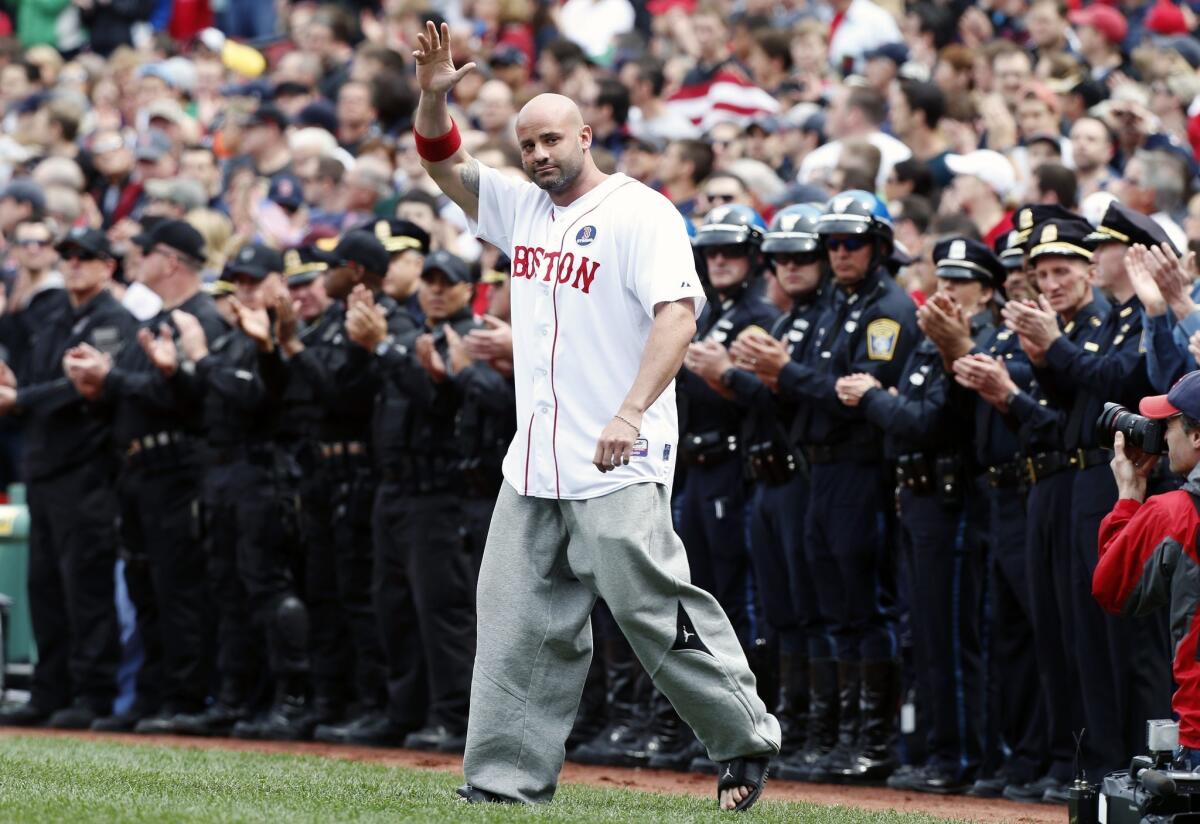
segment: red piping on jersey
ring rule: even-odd
[[[554,401],[554,417],[552,433],[552,453],[554,460],[556,480],[556,497],[561,499],[561,486],[557,458],[556,438],[557,432],[558,407],[557,396],[554,378],[555,374],[555,356],[558,334],[557,303],[556,295],[559,282],[556,271],[551,273],[553,277],[552,302],[554,309],[554,319],[555,329],[552,344],[550,368],[550,378],[552,394]],[[625,185],[634,182],[632,179],[615,187],[593,206],[581,214],[569,224],[564,232],[560,243],[559,256],[556,261],[560,266],[567,233],[581,220],[600,206],[610,196]],[[550,219],[554,220],[554,214],[552,210]]]
[[[524,494],[528,496],[528,480],[531,446],[532,425],[534,420],[534,413],[531,412],[531,416],[529,424],[527,428],[527,452],[525,465],[524,486]]]

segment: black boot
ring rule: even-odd
[[[806,747],[809,705],[809,662],[806,657],[782,651],[779,657],[779,699],[774,713],[780,724],[782,735],[782,753],[789,755],[801,751]]]
[[[897,734],[900,691],[900,666],[897,660],[862,661],[860,748],[843,773],[844,781],[855,783],[881,783],[897,768],[894,753]]]
[[[169,719],[171,731],[178,734],[204,736],[228,736],[235,724],[248,718],[250,714],[250,676],[246,674],[223,675],[217,695],[216,701],[200,712],[176,714]],[[139,726],[147,725],[152,719],[145,719]]]
[[[655,689],[651,702],[653,710],[652,722],[642,745],[647,757],[647,765],[652,768],[686,771],[694,758],[704,756],[704,750],[689,727],[681,720],[665,696]]]
[[[837,733],[835,745],[822,756],[814,760],[804,780],[821,783],[840,782],[843,778],[844,771],[848,769],[858,749],[860,713],[860,685],[861,671],[859,661],[836,661],[837,681]]]
[[[566,743],[566,749],[569,754],[583,744],[595,738],[604,728],[608,721],[606,670],[605,664],[606,654],[602,653],[593,657],[585,683],[584,689],[573,727]]]
[[[571,760],[585,764],[612,766],[638,766],[645,763],[645,754],[641,749],[644,719],[639,719],[639,701],[644,673],[627,640],[620,635],[607,639],[603,643],[608,689],[609,723],[591,740],[577,747],[570,755]]]
[[[317,723],[307,696],[305,676],[294,674],[278,678],[275,698],[270,708],[256,719],[239,722],[233,726],[232,735],[237,738],[256,740],[291,741],[310,740]]]
[[[808,673],[808,692],[807,696],[808,716],[806,728],[807,737],[803,747],[798,751],[792,753],[777,766],[775,772],[782,780],[810,781],[813,766],[832,751],[838,738],[839,697],[838,686],[838,666],[836,661],[831,659],[814,659],[809,662]]]

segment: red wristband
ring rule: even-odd
[[[451,128],[447,133],[435,138],[428,138],[423,136],[414,128],[413,132],[417,151],[421,158],[432,163],[441,162],[453,156],[461,146],[461,137],[456,124],[451,117]]]

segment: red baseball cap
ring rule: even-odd
[[[1200,369],[1186,374],[1175,383],[1167,394],[1143,398],[1139,404],[1139,411],[1143,416],[1153,419],[1165,419],[1181,413],[1193,419],[1200,419]]]
[[[1145,18],[1145,27],[1157,34],[1164,35],[1189,34],[1185,17],[1179,6],[1169,0],[1158,0],[1150,9]]]
[[[1075,11],[1069,12],[1068,19],[1071,24],[1078,26],[1086,26],[1094,28],[1102,34],[1110,43],[1118,45],[1123,42],[1128,32],[1128,24],[1123,14],[1109,5],[1093,4]]]

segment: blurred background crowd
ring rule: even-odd
[[[244,311],[272,307],[289,286],[308,346],[343,369],[372,354],[381,365],[399,356],[383,344],[418,334],[427,319],[464,321],[461,335],[415,345],[415,360],[390,365],[428,389],[477,359],[491,370],[464,396],[475,420],[500,421],[472,456],[494,469],[514,424],[480,398],[508,398],[512,364],[504,357],[506,260],[472,236],[464,213],[441,193],[421,167],[411,127],[416,100],[412,51],[427,19],[450,25],[458,64],[476,63],[450,100],[467,149],[481,162],[523,177],[513,124],[522,104],[543,91],[576,100],[593,132],[592,155],[603,172],[622,172],[666,195],[695,232],[720,206],[750,207],[760,228],[794,203],[825,204],[836,192],[865,191],[896,249],[887,267],[918,307],[939,290],[935,245],[951,235],[1019,256],[1009,233],[1028,234],[1043,218],[1013,226],[1018,206],[1058,207],[1100,226],[1113,200],[1161,229],[1138,236],[1169,241],[1183,255],[1200,250],[1200,47],[1194,6],[1170,1],[958,0],[405,0],[334,4],[225,0],[26,0],[0,5],[0,279],[4,287],[0,338],[22,383],[18,349],[37,352],[41,297],[99,260],[114,263],[107,289],[140,322],[170,322],[185,354],[202,351],[205,335],[169,313],[162,285],[173,259],[218,299],[236,292]],[[211,734],[240,730],[249,737],[307,737],[339,720],[324,740],[462,749],[474,615],[451,597],[417,603],[433,696],[429,718],[405,661],[409,651],[385,629],[411,605],[379,596],[404,585],[446,596],[440,570],[416,586],[381,561],[410,551],[380,547],[390,528],[370,520],[391,498],[430,494],[407,473],[426,445],[407,432],[396,464],[372,442],[372,419],[420,395],[372,387],[347,426],[335,396],[319,400],[320,436],[308,432],[318,488],[301,493],[330,505],[329,523],[350,525],[325,546],[358,546],[367,557],[340,557],[336,596],[352,630],[357,685],[312,643],[312,690],[326,704],[304,708],[287,662],[270,662],[286,689],[268,704],[284,713],[250,726],[250,691],[225,680],[174,705],[169,696],[132,704],[131,667],[116,709],[94,699],[54,725]],[[670,767],[706,762],[610,629],[571,750],[596,763],[646,764],[671,743]],[[991,719],[950,769],[916,779],[915,789],[1062,802],[1070,757],[1056,749],[1053,776],[1039,754],[1022,772],[1003,772],[1015,749]],[[746,611],[746,642],[766,691],[794,692],[793,716],[807,713],[807,671],[767,662],[770,633],[743,561],[735,595]],[[205,458],[169,461],[193,498],[221,498],[221,484],[197,491],[201,470],[211,484],[230,465],[255,467],[258,453],[224,444]],[[302,366],[296,330],[269,332],[224,300],[206,342],[235,327],[260,348],[278,346]],[[263,630],[284,653],[304,647],[287,581]],[[0,418],[0,482],[23,480],[24,419]],[[428,540],[466,543],[476,564],[491,500],[476,511],[438,510],[458,531]],[[143,473],[144,451],[177,444],[175,426],[120,441],[122,473]],[[138,368],[172,378],[175,365],[126,329],[118,337],[151,359]],[[345,273],[350,271],[388,312],[387,341]],[[72,698],[62,689],[55,702],[0,721],[44,724]],[[446,574],[469,603],[473,572],[465,562]],[[302,598],[315,617],[323,579],[311,570]],[[1009,297],[1034,295],[1018,264],[1009,276]],[[409,511],[395,516],[413,543],[427,539]],[[189,669],[167,654],[167,682],[186,683]],[[783,311],[790,299],[764,274],[766,295]],[[1011,491],[1023,512],[1027,480],[1018,465]],[[441,495],[467,478],[457,463],[447,473]],[[212,444],[227,408],[198,430]],[[152,583],[160,595],[187,589],[178,579]],[[433,403],[421,421],[458,420]],[[244,369],[237,353],[221,356],[237,379]],[[260,436],[252,416],[238,419],[246,438]],[[157,500],[153,484],[121,502]],[[910,737],[923,728],[902,712],[901,728]],[[923,747],[910,743],[907,766],[920,765]],[[191,661],[213,660],[192,637]],[[997,703],[1003,678],[993,678],[987,704]],[[270,366],[259,363],[245,373],[269,379]],[[436,435],[448,442],[466,437],[453,427]],[[236,657],[217,659],[223,679]],[[979,603],[974,625],[992,620]],[[342,686],[322,694],[324,675]],[[1153,636],[1166,656],[1165,627]],[[958,672],[948,658],[929,666]],[[255,292],[273,274],[272,294]],[[164,624],[163,645],[179,643]],[[1039,693],[1035,670],[1025,694]]]

